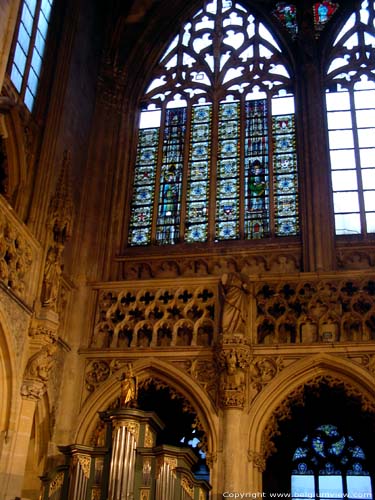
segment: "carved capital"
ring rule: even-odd
[[[257,469],[259,469],[260,472],[264,472],[266,468],[266,458],[264,454],[264,453],[252,450],[248,450],[248,458],[249,462],[252,462]]]
[[[207,453],[206,456],[206,460],[207,466],[211,469],[217,461],[217,454],[215,453]]]

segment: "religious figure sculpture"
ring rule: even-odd
[[[43,306],[56,310],[60,281],[62,270],[61,260],[62,260],[63,245],[58,244],[50,247],[47,254],[43,281],[41,301]]]
[[[249,293],[248,286],[249,284],[247,279],[242,274],[233,272],[232,273],[224,274],[221,279],[224,295],[224,299],[222,313],[222,330],[224,334],[241,333],[245,333],[249,304],[248,297]]]
[[[134,408],[137,406],[138,388],[137,379],[135,376],[131,367],[129,367],[127,372],[122,374],[121,379],[120,377],[121,383],[120,404],[120,408]]]

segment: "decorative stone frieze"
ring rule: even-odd
[[[287,248],[280,255],[280,248],[276,251],[266,250],[260,254],[254,253],[248,254],[232,251],[230,255],[226,255],[221,252],[217,253],[214,247],[208,256],[184,255],[156,256],[147,260],[140,257],[129,257],[119,258],[123,263],[123,278],[128,280],[158,278],[204,276],[208,275],[220,277],[224,274],[233,272],[248,275],[263,275],[269,273],[281,273],[294,274],[300,272],[300,248]]]

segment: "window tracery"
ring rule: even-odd
[[[375,48],[375,5],[373,1],[364,0],[356,11],[349,17],[334,41],[328,60],[326,79],[326,101],[332,184],[336,234],[362,234],[375,233],[375,66],[374,62]]]
[[[365,498],[372,499],[371,478],[367,469],[365,453],[350,435],[343,435],[335,425],[325,424],[320,426],[311,434],[304,437],[301,444],[295,451],[292,461],[293,465],[292,478],[292,498]]]
[[[202,8],[180,30],[161,57],[143,99],[133,188],[132,207],[129,225],[129,246],[154,244],[163,245],[181,242],[192,243],[297,235],[299,231],[298,212],[296,143],[293,86],[290,68],[279,44],[266,26],[240,4],[225,0],[207,0]]]

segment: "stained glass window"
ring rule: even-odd
[[[298,33],[297,17],[297,10],[295,5],[284,2],[278,2],[275,9],[273,13],[290,33],[294,36]]]
[[[10,77],[17,90],[21,95],[27,107],[31,111],[33,107],[39,82],[43,59],[53,0],[23,0],[21,8],[21,12],[13,57],[11,63]]]
[[[348,19],[334,41],[327,68],[327,84],[326,100],[333,198],[335,217],[336,235],[375,233],[375,60],[373,56],[375,48],[375,4],[366,0],[360,4],[358,9]]]
[[[315,30],[318,31],[322,31],[333,15],[337,10],[339,6],[335,3],[326,0],[322,2],[318,2],[313,5],[314,20]]]
[[[295,450],[292,460],[292,467],[291,488],[292,498],[322,498],[341,499],[345,497],[350,499],[365,498],[371,500],[372,496],[371,478],[366,465],[366,458],[362,449],[351,436],[343,435],[337,427],[331,424],[320,425],[311,435],[304,436],[300,447]]]
[[[162,55],[142,99],[140,117],[137,153],[134,170],[132,206],[129,224],[129,246],[204,242],[294,236],[299,234],[296,139],[293,86],[288,63],[276,38],[261,20],[239,3],[223,0],[206,0],[200,10],[183,26]]]

